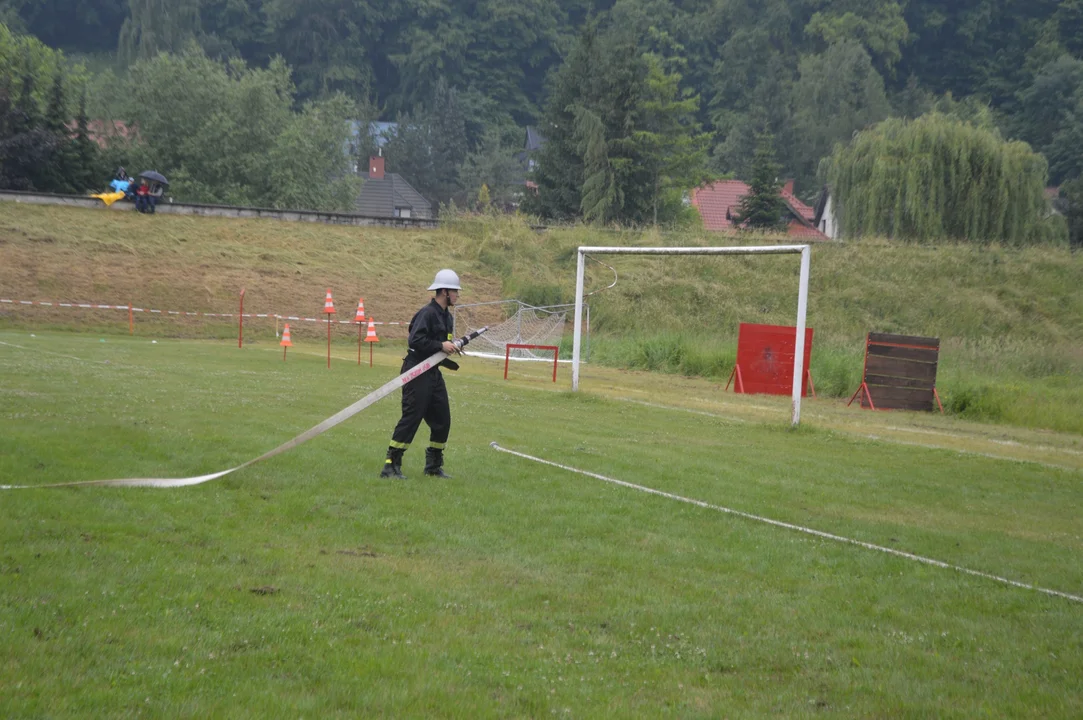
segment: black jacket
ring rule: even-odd
[[[443,341],[453,341],[453,319],[451,313],[442,307],[434,299],[416,313],[409,325],[408,353],[404,359],[404,367],[411,367],[423,361],[435,353],[441,351]]]

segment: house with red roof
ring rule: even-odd
[[[735,232],[740,229],[734,220],[737,215],[741,199],[750,192],[749,186],[740,180],[722,180],[696,188],[691,191],[691,204],[697,208],[707,229],[720,232]],[[795,239],[821,241],[830,239],[815,225],[816,215],[815,210],[798,199],[793,193],[793,180],[788,180],[780,191],[780,195],[784,201],[787,224],[787,235]]]

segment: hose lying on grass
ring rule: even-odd
[[[84,481],[39,485],[0,485],[1,490],[85,486],[172,488],[201,484],[224,476],[285,452],[323,433],[351,417],[448,359],[448,353],[439,351],[356,402],[308,430],[266,453],[235,467],[215,473],[185,478],[140,478]],[[469,342],[488,330],[487,326],[455,340],[455,345],[460,349],[466,346]]]

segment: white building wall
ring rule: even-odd
[[[830,239],[836,239],[838,235],[838,226],[833,205],[833,198],[829,193],[820,221],[818,229]]]

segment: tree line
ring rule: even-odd
[[[261,68],[280,56],[292,70],[299,103],[341,92],[360,104],[371,102],[389,120],[401,113],[418,113],[441,81],[458,89],[465,114],[490,122],[539,123],[545,110],[547,73],[561,64],[589,18],[644,38],[654,29],[674,39],[687,63],[682,85],[702,98],[697,120],[716,137],[711,151],[717,171],[740,172],[753,158],[756,132],[766,129],[774,134],[786,173],[813,178],[816,161],[850,125],[895,115],[914,117],[947,92],[956,98],[976,97],[993,110],[1000,129],[1048,154],[1054,184],[1080,174],[1079,161],[1064,156],[1079,125],[1080,66],[1083,56],[1083,0],[718,0],[691,2],[660,0],[540,0],[536,2],[417,0],[0,0],[0,20],[70,54],[114,54],[126,65],[185,50],[193,40],[213,59],[238,58]],[[825,105],[839,110],[824,116]]]
[[[1049,183],[1070,188],[1083,169],[1083,0],[593,0],[532,2],[421,0],[84,0],[0,0],[0,20],[84,61],[91,69],[90,114],[112,111],[105,99],[140,66],[154,64],[162,51],[177,56],[197,52],[223,67],[243,65],[250,72],[268,71],[276,61],[290,68],[293,111],[338,97],[352,105],[355,119],[401,120],[398,148],[387,148],[389,170],[401,171],[436,202],[470,202],[484,183],[493,194],[511,196],[516,172],[510,159],[522,146],[522,127],[536,124],[546,136],[567,136],[563,166],[580,181],[574,192],[540,175],[537,212],[605,221],[671,221],[682,216],[673,187],[703,175],[751,178],[760,136],[770,135],[781,175],[796,178],[797,195],[810,201],[828,178],[823,161],[857,133],[893,117],[910,121],[935,112],[1028,144],[1045,159]],[[588,34],[599,55],[598,71],[577,86],[573,66]],[[679,127],[679,147],[658,144]],[[582,92],[584,102],[558,104]],[[614,52],[629,63],[611,62]]]
[[[0,24],[0,67],[9,71],[0,73],[0,188],[28,191],[33,190],[61,193],[81,192],[95,183],[95,176],[100,169],[98,146],[90,140],[85,92],[72,102],[73,79],[64,66],[62,55],[31,38],[16,37]],[[21,73],[10,72],[20,65],[18,58],[22,58]]]

